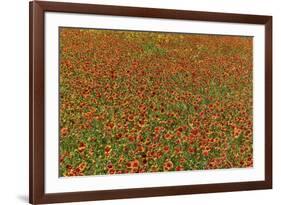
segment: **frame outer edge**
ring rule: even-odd
[[[33,2],[29,2],[29,203],[33,203],[34,199],[33,178],[33,142],[33,93]]]
[[[29,114],[30,114],[29,119],[30,126],[29,127],[30,136],[29,153],[29,167],[30,171],[29,180],[29,203],[34,204],[44,203],[45,194],[44,191],[44,13],[42,8],[38,2],[34,1],[29,3],[29,31],[30,45],[29,58],[30,62],[29,81],[29,92],[30,97],[29,108],[30,109]]]
[[[198,20],[200,17],[200,21],[227,22],[238,23],[261,24],[265,24],[268,16],[260,15],[247,14],[227,13],[216,12],[200,11],[193,11],[158,8],[135,7],[127,6],[103,5],[99,4],[79,3],[58,2],[43,1],[37,2],[48,11],[61,12],[80,13],[91,14],[94,8],[96,14],[106,14],[119,16],[138,17],[160,18],[181,19],[185,20],[188,15],[189,20]],[[157,14],[154,13],[157,9]]]
[[[29,88],[29,140],[29,202],[33,204],[98,200],[145,197],[178,195],[183,194],[192,194],[236,191],[266,189],[272,188],[272,16],[267,16],[214,13],[210,12],[190,11],[182,11],[161,9],[109,6],[85,4],[34,1],[29,3]],[[66,193],[58,193],[46,194],[44,188],[44,88],[44,11],[68,12],[79,13],[93,13],[109,15],[122,15],[127,12],[128,14],[123,16],[133,16],[138,15],[146,17],[165,18],[178,19],[191,18],[204,21],[210,21],[246,23],[253,23],[265,25],[265,101],[266,109],[265,124],[266,128],[265,133],[265,181],[244,182],[219,184],[197,185],[187,186],[165,187],[158,187],[122,190],[97,191]],[[152,12],[159,11],[157,15]],[[224,16],[224,20],[220,19]]]
[[[267,21],[265,24],[265,110],[265,134],[266,138],[265,143],[265,180],[268,187],[270,189],[271,189],[273,185],[272,154],[272,40],[273,22],[273,18],[272,16],[268,16]]]

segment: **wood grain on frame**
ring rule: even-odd
[[[45,203],[67,202],[112,199],[174,195],[234,191],[264,189],[268,189],[272,188],[272,16],[247,15],[218,13],[191,11],[161,9],[143,8],[97,5],[69,3],[47,2],[35,1],[37,2],[30,2],[29,8],[30,12],[30,34],[29,38],[30,46],[30,55],[29,59],[30,63],[30,101],[29,108],[30,136],[29,161],[30,159],[29,172],[29,197],[30,203],[36,204]],[[206,21],[256,24],[265,25],[265,181],[260,181],[212,184],[163,187],[114,190],[62,193],[46,194],[44,187],[44,102],[45,95],[44,90],[44,13],[48,11],[59,12],[78,13],[97,14],[117,16],[146,17],[155,18],[176,19]]]

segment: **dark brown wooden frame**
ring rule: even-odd
[[[30,143],[29,158],[30,162],[29,169],[29,201],[34,204],[63,202],[97,200],[127,198],[159,196],[204,193],[234,191],[264,189],[268,189],[272,188],[272,16],[249,15],[218,13],[191,11],[143,8],[112,6],[97,5],[68,3],[46,2],[30,2],[29,8],[30,12],[30,33],[29,37],[30,47],[30,81],[30,129]],[[210,184],[200,185],[193,185],[162,187],[143,188],[100,191],[94,191],[63,193],[46,194],[44,190],[44,100],[45,96],[44,91],[44,13],[49,11],[54,12],[83,13],[119,16],[144,17],[171,19],[178,19],[219,22],[258,24],[265,26],[265,134],[265,181],[259,181]]]

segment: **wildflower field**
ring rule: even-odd
[[[107,30],[67,28],[60,28],[59,34],[60,54],[60,83],[59,87],[60,101],[60,149],[59,170],[60,176],[73,176],[178,171],[253,167],[253,162],[253,112],[252,52],[253,48],[252,37],[169,33],[157,32],[142,32]]]

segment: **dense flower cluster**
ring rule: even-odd
[[[154,172],[233,168],[251,167],[253,163],[252,100],[253,96],[252,73],[252,37],[208,35],[178,34],[167,33],[119,31],[87,29],[60,28],[60,39],[60,176],[69,176]]]

